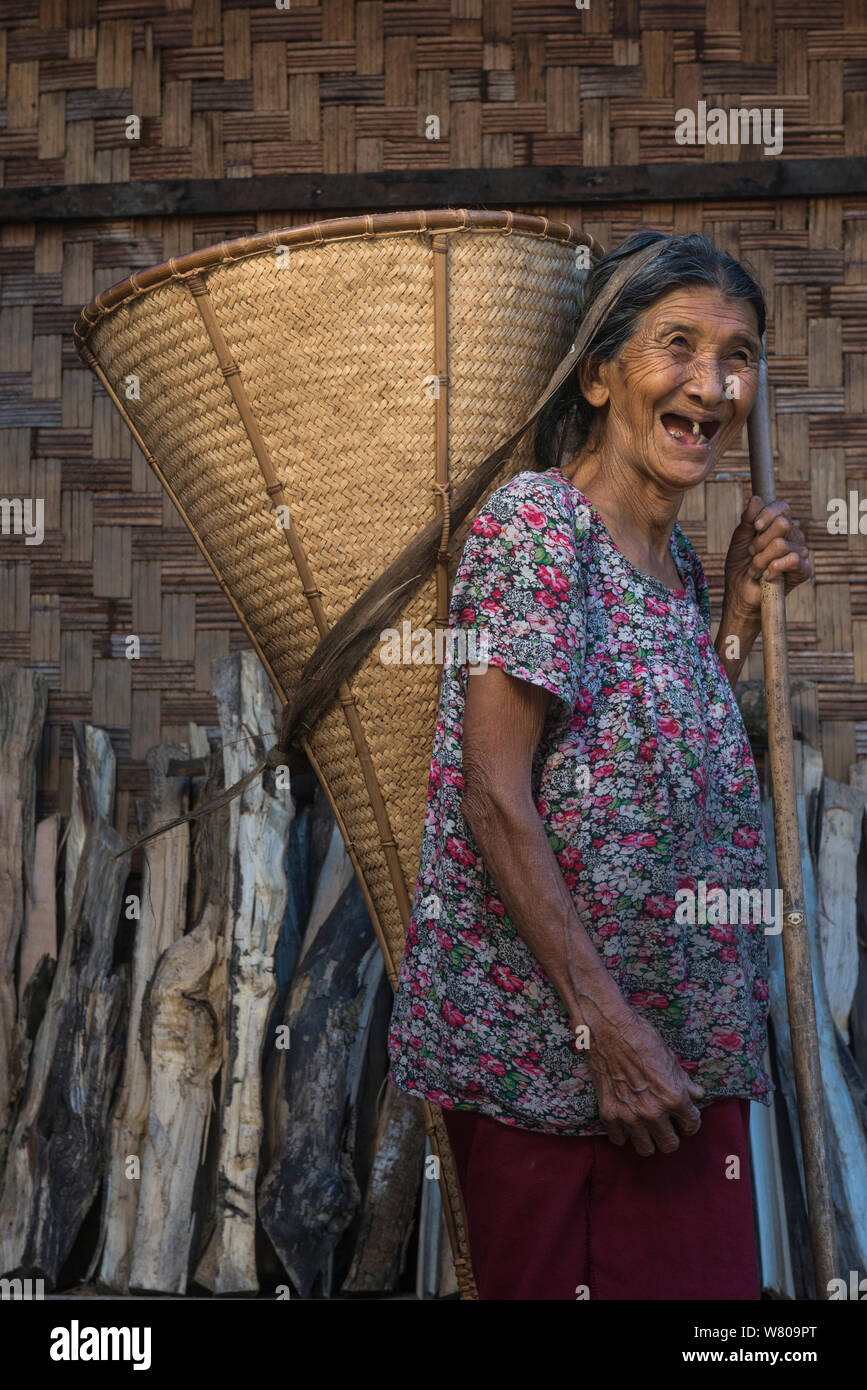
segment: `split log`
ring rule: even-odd
[[[317,780],[312,803],[312,814],[310,835],[309,872],[313,896],[321,899],[323,889],[327,889],[327,880],[325,876],[325,865],[330,856],[330,872],[338,862],[341,866],[340,873],[346,873],[343,861],[345,850],[342,839],[336,849],[334,838],[335,822],[331,805],[325,792]]]
[[[99,1261],[98,1281],[106,1288],[119,1292],[128,1292],[134,1235],[137,1218],[142,1151],[149,1110],[148,1066],[140,1036],[143,1002],[157,963],[164,950],[184,934],[189,850],[189,829],[185,823],[149,842],[143,849],[142,897],[133,954],[132,993],[122,1082],[111,1117],[100,1238],[93,1264]],[[166,775],[169,761],[187,756],[184,748],[162,744],[147,753],[150,782],[149,799],[138,806],[140,832],[146,833],[183,812],[184,780]]]
[[[289,896],[286,913],[275,953],[275,967],[278,985],[277,1006],[281,1017],[290,980],[301,951],[301,941],[308,923],[323,865],[333,844],[335,824],[330,805],[311,767],[306,774],[292,775],[293,795],[297,785],[301,788],[291,829],[287,861]],[[306,791],[309,798],[303,802],[300,798]],[[344,849],[338,833],[339,849]],[[315,784],[311,793],[310,782]]]
[[[331,1261],[339,1240],[360,1211],[361,1197],[352,1161],[352,1078],[362,1021],[380,977],[373,968],[378,951],[366,906],[354,876],[295,968],[282,1023],[289,1029],[289,1049],[274,1052],[270,1066],[276,1068],[275,1151],[259,1192],[259,1214],[264,1228],[301,1297],[309,1297],[317,1280],[326,1294],[330,1287]]]
[[[795,770],[796,792],[804,796],[807,830],[807,849],[816,859],[821,824],[822,790],[824,775],[823,757],[820,751],[799,740],[793,740],[793,757]]]
[[[188,901],[189,921],[193,929],[199,925],[206,913],[212,917],[215,905],[227,908],[229,811],[228,806],[222,806],[191,823],[190,858]],[[200,777],[191,777],[189,803],[192,811],[216,799],[225,788],[222,752],[217,743],[209,745],[206,729],[191,722],[188,726],[191,758],[202,763],[206,772]]]
[[[291,790],[270,773],[252,784],[230,804],[230,907],[224,927],[228,983],[224,1006],[225,1036],[219,1112],[219,1148],[217,1198],[214,1232],[196,1273],[196,1281],[218,1293],[257,1292],[258,1286],[255,1252],[255,1195],[263,1128],[261,1069],[266,1030],[276,990],[273,955],[289,898],[285,862],[293,810]],[[253,652],[242,652],[212,665],[223,742],[224,774],[228,786],[243,776],[274,744],[279,724],[279,708],[267,676]]]
[[[6,1075],[8,1090],[6,1121],[0,1125],[0,1174],[3,1170],[7,1144],[19,1101],[26,1079],[32,1047],[47,1000],[57,958],[56,891],[55,876],[59,815],[55,814],[41,821],[36,829],[32,871],[26,891],[24,920],[21,932],[18,975],[18,1017],[14,1028]]]
[[[287,907],[274,955],[275,973],[277,987],[265,1045],[262,1100],[264,1133],[259,1170],[264,1173],[269,1170],[283,1137],[278,1131],[277,1118],[282,1071],[276,1053],[282,1049],[281,1029],[286,1011],[288,994],[316,894],[318,871],[324,861],[334,826],[333,814],[325,800],[328,816],[327,837],[319,847],[321,836],[317,827],[316,840],[320,853],[314,853],[314,803],[321,789],[317,780],[312,790],[308,778],[315,777],[311,770],[307,779],[292,777],[293,800],[298,796],[290,832],[286,859],[288,888]],[[285,1281],[286,1273],[277,1260],[281,1280]],[[308,796],[302,802],[301,797],[306,791]]]
[[[32,877],[27,895],[21,942],[18,978],[18,996],[20,1005],[27,985],[40,960],[46,955],[55,962],[57,955],[56,888],[56,865],[60,814],[53,814],[40,821],[36,829]]]
[[[391,991],[386,982],[382,953],[374,949],[371,937],[371,948],[359,970],[357,986],[358,1021],[348,1057],[345,1077],[346,1095],[334,1100],[344,1118],[341,1140],[344,1157],[349,1159],[359,1193],[368,1187],[375,1159],[376,1129],[371,1112],[376,1107],[376,1094],[387,1070],[386,1037],[391,1008]],[[317,783],[312,805],[308,875],[314,890],[297,958],[303,959],[343,895],[354,883],[354,872],[328,800]],[[344,1278],[351,1259],[359,1250],[361,1215],[359,1204],[329,1251],[321,1279],[323,1290],[329,1297],[334,1280]],[[280,1088],[279,1069],[272,1054],[266,1067],[266,1093],[272,1122]],[[267,1164],[269,1169],[283,1145],[283,1132],[272,1124],[267,1134]],[[354,894],[357,910],[369,922],[366,907],[358,894]]]
[[[218,1070],[225,1055],[225,1004],[228,986],[225,952],[225,929],[230,908],[229,861],[230,809],[226,804],[192,825],[190,915],[195,928],[206,920],[214,922],[216,957],[211,983],[212,996],[220,1030],[220,1050]],[[195,1215],[191,1269],[196,1269],[213,1236],[216,1220],[219,1155],[219,1137],[215,1121],[217,1117],[215,1087],[212,1083],[211,1100],[202,1141],[202,1163],[198,1174],[193,1200]],[[218,744],[209,747],[205,730],[191,735],[191,752],[205,759],[207,771],[201,783],[193,782],[193,803],[198,806],[216,799],[225,786],[222,750]]]
[[[385,988],[382,963],[370,937],[369,966],[360,968],[361,982],[350,980],[343,1005],[356,1015],[340,1025],[341,1044],[345,1049],[345,1074],[339,1075],[341,1061],[304,1050],[299,1042],[306,1025],[307,983],[302,990],[300,1011],[294,1012],[291,998],[280,1015],[292,1038],[291,1052],[273,1051],[266,1066],[267,1121],[264,1160],[267,1175],[260,1194],[260,1217],[282,1258],[306,1223],[291,1204],[304,1202],[308,1211],[340,1213],[300,1257],[285,1267],[305,1297],[317,1282],[326,1296],[340,1276],[345,1292],[390,1291],[397,1282],[413,1227],[424,1142],[423,1107],[390,1086],[385,1089],[386,1101],[377,1123],[372,1123],[376,1092],[388,1068],[385,1044],[392,994]],[[310,846],[292,878],[293,923],[303,936],[297,970],[304,981],[311,950],[335,910],[348,892],[361,916],[365,942],[370,920],[355,884],[351,865],[325,796],[318,787],[311,807],[308,803],[293,827],[290,860],[300,837]],[[296,1093],[317,1092],[322,1103],[314,1115],[312,1106],[298,1121],[297,1134],[288,1133],[286,1115],[298,1113],[296,1104],[285,1099],[292,1083]],[[317,1174],[322,1196],[317,1196],[315,1179],[302,1177],[304,1144],[313,1139],[307,1166]],[[336,1015],[341,1007],[338,982],[325,1006],[319,997],[309,1005],[320,1011],[329,1004]],[[336,954],[342,951],[352,936],[345,926],[332,936]],[[309,904],[305,925],[296,907],[306,900]],[[315,890],[311,897],[308,879],[315,878]]]
[[[73,754],[72,803],[66,838],[64,877],[64,897],[65,917],[69,916],[79,860],[89,826],[99,818],[111,824],[113,820],[116,778],[116,760],[109,736],[104,730],[78,721],[73,721]]]
[[[8,1080],[9,1096],[7,1122],[0,1132],[0,1174],[4,1172],[8,1145],[26,1084],[34,1042],[45,1013],[57,962],[46,953],[41,958],[31,975],[19,1007],[12,1043]]]
[[[795,1299],[796,1295],[789,1238],[780,1149],[773,1106],[753,1105],[749,1133],[751,1166],[755,1198],[762,1290],[775,1298]],[[769,1050],[765,1052],[764,1066],[769,1075],[771,1067]]]
[[[405,1265],[407,1248],[413,1228],[425,1147],[424,1117],[419,1101],[389,1084],[384,1087],[377,1130],[374,1162],[364,1199],[354,1256],[341,1290],[348,1293],[386,1292],[396,1289]]]
[[[774,1039],[773,1055],[775,1091],[772,1098],[771,1114],[776,1132],[780,1158],[781,1178],[796,1300],[812,1300],[815,1279],[810,1229],[805,1198],[802,1173],[799,1168],[791,1117],[797,1114],[797,1097],[792,1093],[792,1079],[782,1071],[777,1060],[777,1047]]]
[[[222,1027],[216,1010],[223,1001],[217,996],[218,929],[222,924],[215,913],[208,913],[198,927],[168,948],[161,958],[143,1010],[142,1045],[149,1064],[150,1105],[148,1123],[142,1144],[141,1184],[130,1274],[130,1288],[181,1294],[186,1291],[194,1226],[193,1197],[212,1101],[211,1084],[222,1057]]]
[[[825,983],[832,1016],[845,1041],[849,1038],[848,1022],[858,973],[858,954],[856,916],[856,813],[859,845],[861,830],[861,804],[852,805],[852,789],[825,777],[822,792],[822,810],[817,860],[818,923],[823,956]],[[854,798],[863,796],[855,791]]]
[[[447,1298],[459,1295],[459,1286],[447,1228],[443,1203],[441,1179],[425,1176],[422,1204],[419,1222],[419,1243],[416,1267],[416,1298]],[[429,1139],[424,1165],[430,1164],[433,1154]]]
[[[313,806],[309,803],[296,807],[287,856],[287,873],[290,889],[286,918],[275,958],[278,978],[278,988],[284,995],[298,957],[301,940],[309,915],[314,889],[309,880],[310,847]]]
[[[421,1300],[436,1296],[438,1289],[443,1220],[442,1201],[439,1183],[432,1175],[432,1165],[436,1162],[429,1139],[426,1144],[424,1158],[425,1169],[419,1223],[419,1235],[416,1265],[416,1297]]]
[[[89,827],[80,857],[75,889],[48,1002],[32,1053],[25,1098],[10,1141],[0,1208],[0,1271],[42,1277],[54,1284],[96,1195],[102,1165],[107,1112],[121,1056],[119,1039],[127,997],[126,977],[111,968],[126,873],[125,859],[117,856],[126,843],[113,828],[98,820]]]
[[[25,909],[25,890],[32,864],[35,803],[35,761],[46,709],[47,689],[44,679],[38,674],[12,665],[0,665],[0,1129],[8,1122],[11,1052],[16,1016],[15,962]]]
[[[225,996],[222,935],[228,903],[228,807],[222,807],[194,824],[192,851],[192,931],[167,948],[161,958],[143,1004],[141,1038],[149,1066],[150,1114],[143,1144],[141,1184],[129,1287],[178,1294],[186,1292],[196,1225],[195,1196],[200,1177],[213,1102],[212,1083],[223,1056],[223,1023],[219,1015]],[[197,738],[190,754],[207,759],[208,773],[198,799],[205,803],[218,795],[223,786],[222,759],[218,751],[208,757]]]
[[[806,916],[809,924],[822,1081],[828,1128],[829,1158],[838,1237],[839,1269],[867,1269],[867,1193],[864,1189],[863,1174],[867,1166],[867,1139],[839,1060],[837,1034],[825,986],[822,949],[819,936],[816,888],[811,854],[802,853]],[[778,936],[768,936],[771,971],[771,1005],[779,1068],[787,1081],[787,1099],[803,1188],[803,1164],[794,1095],[791,1047],[786,1007],[781,943]],[[764,803],[771,883],[776,886],[776,864],[773,839],[771,802]],[[799,831],[802,846],[806,845],[806,819],[803,798],[798,796]],[[827,1290],[819,1289],[816,1296],[826,1298]]]
[[[331,817],[331,830],[326,851],[316,883],[315,894],[299,951],[299,958],[303,958],[319,931],[352,880],[354,871],[337,824]],[[315,856],[315,842],[311,850]]]
[[[863,757],[855,760],[849,767],[849,783],[853,788],[867,792],[867,757]]]
[[[799,739],[795,739],[793,745],[796,786],[798,792],[804,796],[809,820],[813,818],[815,804],[820,792],[823,779],[823,758],[820,751]]]
[[[391,1205],[395,1199],[388,1185],[372,1184],[380,1161],[379,1153],[381,1145],[389,1142],[388,1131],[383,1131],[382,1122],[387,1092],[392,1089],[387,1083],[389,1064],[387,1045],[388,1029],[393,1007],[393,990],[383,969],[367,1029],[366,1049],[360,1060],[360,1084],[354,1088],[353,1157],[354,1171],[363,1202],[353,1221],[337,1247],[333,1262],[333,1285],[343,1288],[354,1264],[365,1264],[373,1278],[372,1262],[363,1249],[367,1239],[378,1243],[379,1235],[389,1218],[378,1214],[377,1205]],[[415,1224],[416,1210],[411,1208],[402,1227],[403,1206],[399,1204],[395,1209],[390,1236],[398,1252],[408,1247]],[[398,1257],[392,1283],[384,1282],[382,1293],[396,1291],[402,1260]],[[409,1175],[409,1182],[417,1193],[421,1173],[417,1166]],[[372,1258],[385,1271],[384,1252],[375,1251]],[[424,1107],[418,1102],[419,1124],[424,1124]],[[395,1173],[397,1182],[404,1175]]]
[[[838,1055],[842,1071],[845,1077],[856,1108],[860,1115],[862,1126],[867,1136],[867,1080],[861,1071],[846,1044],[838,1033],[837,1037],[838,1045]]]

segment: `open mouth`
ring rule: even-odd
[[[709,418],[703,419],[666,412],[661,417],[661,421],[668,436],[684,447],[705,447],[713,438],[720,426],[719,420]]]

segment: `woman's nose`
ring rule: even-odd
[[[696,357],[693,362],[686,388],[687,393],[706,406],[715,405],[725,398],[726,378],[723,362],[714,357]]]

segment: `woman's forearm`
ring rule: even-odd
[[[723,611],[714,645],[731,686],[735,686],[744,663],[761,630],[761,621],[759,617],[743,617],[738,615],[729,604],[724,601]]]
[[[463,811],[499,896],[523,940],[541,964],[566,1007],[574,1029],[585,1024],[594,1038],[605,1032],[606,1027],[624,1021],[631,1011],[589,938],[581,922],[530,794],[526,798],[501,800],[492,795],[465,805]]]

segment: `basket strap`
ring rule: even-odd
[[[319,643],[301,673],[294,700],[284,706],[279,746],[285,758],[290,747],[309,735],[334,698],[340,685],[354,674],[386,627],[391,627],[406,602],[417,592],[443,547],[443,513],[437,513],[342,616]],[[654,242],[625,257],[589,307],[570,350],[560,363],[521,426],[498,448],[486,457],[460,485],[452,489],[449,523],[449,538],[454,534],[513,451],[522,436],[583,357],[629,278],[661,252],[668,238]]]

